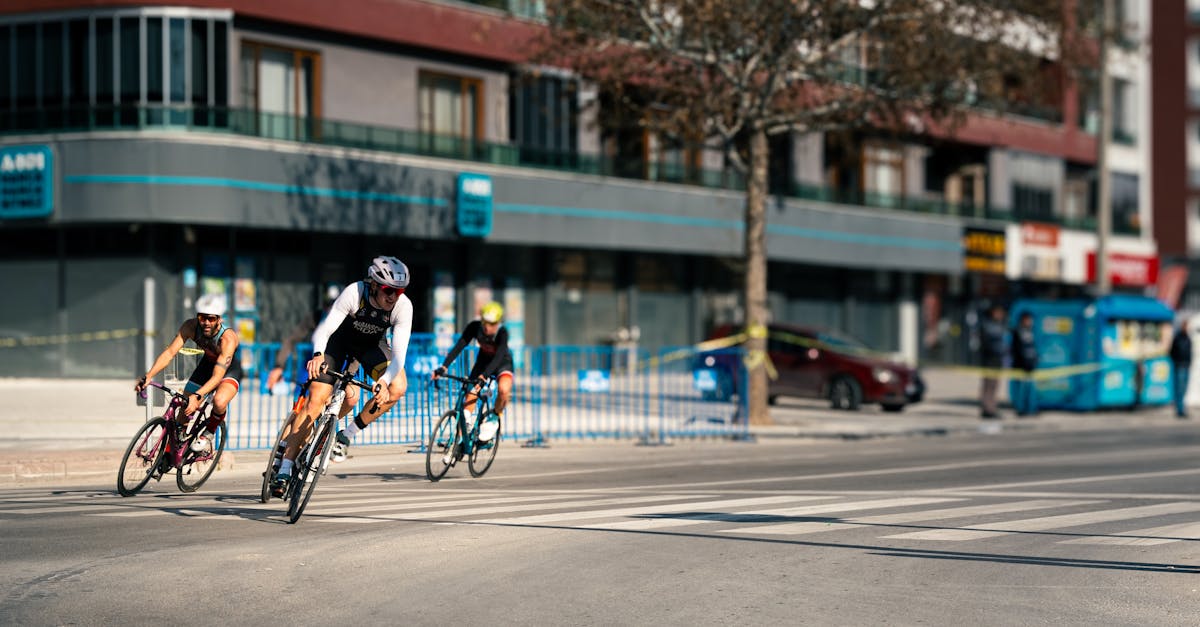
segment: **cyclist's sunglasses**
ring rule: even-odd
[[[201,321],[204,322],[215,322],[219,320],[220,316],[216,315],[204,314],[200,314],[196,317]]]
[[[396,295],[403,294],[406,288],[396,288],[388,286],[380,285],[379,288],[383,294],[388,295]]]

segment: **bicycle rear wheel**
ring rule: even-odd
[[[455,458],[459,443],[457,424],[457,413],[453,410],[448,410],[442,416],[431,433],[426,452],[426,466],[427,478],[431,481],[436,482],[445,475],[451,465],[455,463]]]
[[[473,477],[479,477],[486,473],[494,461],[500,443],[502,427],[500,416],[493,410],[488,410],[477,422],[473,432],[477,434],[482,428],[490,423],[494,422],[495,434],[489,441],[485,442],[476,441],[469,458],[469,470]]]
[[[268,457],[266,469],[263,474],[263,478],[260,497],[262,503],[268,503],[271,497],[271,484],[274,480],[279,467],[278,466],[282,458],[279,449],[280,443],[284,441],[283,435],[288,426],[295,417],[295,412],[290,412],[288,416],[281,424],[271,448]]]
[[[117,479],[117,490],[123,496],[132,496],[141,490],[153,476],[163,458],[167,437],[167,421],[160,416],[145,423],[131,440],[122,458]]]
[[[337,422],[334,416],[324,416],[317,426],[316,437],[309,446],[298,458],[298,466],[294,472],[293,483],[295,487],[289,509],[289,523],[295,524],[303,513],[314,492],[319,479],[328,467],[333,447]]]
[[[196,420],[193,425],[190,433],[183,444],[184,448],[182,461],[176,474],[176,482],[180,491],[187,493],[194,492],[207,481],[216,468],[226,443],[226,432],[224,423],[218,425],[211,438],[208,446],[205,451],[196,452],[191,450],[191,444],[203,431],[205,425],[203,421]]]

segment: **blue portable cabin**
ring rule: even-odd
[[[1039,352],[1039,371],[1063,368],[1063,376],[1037,379],[1038,406],[1045,409],[1093,410],[1100,408],[1167,404],[1171,402],[1171,365],[1167,354],[1175,312],[1154,298],[1131,295],[1114,294],[1102,298],[1058,301],[1036,300],[1017,300],[1010,309],[1010,325],[1015,326],[1021,314],[1027,311],[1034,316],[1035,341]]]

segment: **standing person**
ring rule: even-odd
[[[508,343],[508,331],[502,326],[503,308],[500,303],[493,301],[483,306],[480,311],[480,318],[467,324],[456,343],[449,352],[441,365],[431,374],[434,380],[446,373],[447,369],[473,339],[479,346],[479,353],[467,379],[497,377],[498,396],[495,405],[495,412],[502,417],[505,408],[511,397],[513,381],[513,362]],[[480,428],[479,441],[489,441],[496,435],[495,431],[499,423],[495,421],[488,421]],[[465,398],[464,407],[468,416],[478,396],[473,391]]]
[[[995,419],[1000,417],[997,408],[997,392],[999,385],[999,379],[1007,357],[1005,309],[997,304],[990,308],[988,318],[981,324],[981,364],[984,370],[981,383],[980,398],[981,419]]]
[[[1181,419],[1187,419],[1188,415],[1184,404],[1187,391],[1192,360],[1192,342],[1188,333],[1188,322],[1185,318],[1180,323],[1171,343],[1170,356],[1173,367],[1173,398],[1177,417]]]
[[[135,391],[140,392],[146,388],[146,382],[165,369],[189,339],[204,353],[183,389],[189,398],[183,415],[190,415],[195,412],[204,396],[213,391],[213,409],[202,434],[195,439],[191,445],[192,451],[201,452],[208,447],[216,428],[225,418],[229,404],[239,390],[242,371],[238,355],[239,339],[236,332],[223,324],[222,319],[227,307],[225,295],[208,294],[196,299],[196,317],[185,320],[170,343],[158,356],[150,369],[135,383]]]
[[[1013,367],[1023,372],[1014,383],[1015,396],[1012,400],[1018,417],[1035,416],[1038,412],[1036,383],[1033,376],[1038,364],[1038,356],[1034,331],[1033,316],[1029,311],[1020,314],[1018,326],[1012,330],[1011,348]]]
[[[296,413],[279,472],[271,486],[274,496],[284,495],[300,445],[308,438],[314,419],[332,396],[334,378],[325,372],[328,368],[341,369],[351,360],[357,360],[375,382],[373,399],[337,436],[332,455],[333,461],[340,462],[346,459],[351,438],[392,407],[408,391],[404,368],[412,326],[413,305],[404,292],[409,285],[410,275],[406,266],[396,257],[382,256],[373,259],[367,270],[366,279],[348,285],[340,293],[328,314],[313,333],[313,355],[307,366],[310,379],[309,399],[303,412]],[[390,348],[385,337],[389,328],[392,332]]]

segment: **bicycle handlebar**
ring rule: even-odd
[[[348,385],[354,385],[363,389],[369,392],[374,392],[373,386],[356,379],[356,373],[349,371],[340,372],[332,369],[325,369],[324,374],[329,374],[338,380],[343,381]]]
[[[479,385],[485,388],[495,378],[491,377],[484,377],[471,379],[447,373],[439,375],[439,378],[444,378],[459,382],[464,385]]]

